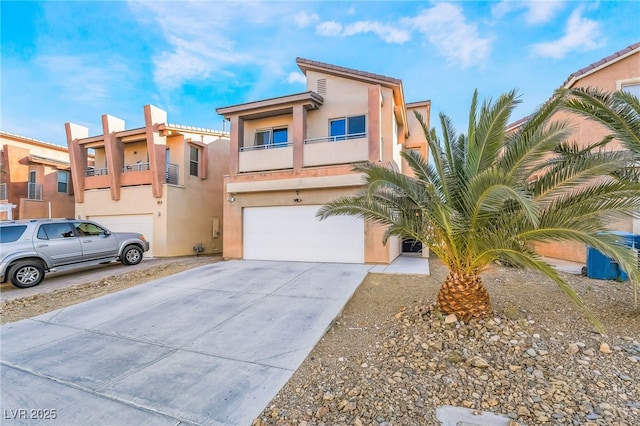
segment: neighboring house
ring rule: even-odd
[[[420,112],[429,126],[430,101],[406,104],[401,80],[297,57],[297,64],[306,77],[306,92],[220,108],[216,111],[231,123],[230,173],[225,179],[224,229],[225,233],[223,256],[230,259],[250,259],[388,264],[401,253],[402,243],[396,238],[391,238],[386,246],[382,244],[383,228],[350,216],[333,217],[319,222],[314,216],[321,205],[338,197],[349,195],[363,188],[363,177],[353,171],[352,164],[368,160],[401,170],[406,169],[399,155],[401,150],[416,149],[427,157],[425,136],[414,115],[414,111]]]
[[[151,248],[144,256],[173,256],[194,254],[199,245],[203,253],[216,253],[222,250],[223,175],[228,173],[229,151],[228,133],[224,132],[167,123],[167,112],[148,104],[144,108],[145,127],[126,130],[124,121],[109,115],[102,115],[103,134],[89,137],[87,128],[70,123],[65,124],[71,162],[71,171],[75,184],[76,217],[94,220],[112,230],[142,232],[150,242]],[[89,155],[95,156],[95,163],[88,162]]]
[[[601,91],[612,92],[618,90],[625,90],[640,98],[640,43],[634,44],[571,74],[563,84],[562,88],[595,88]],[[555,115],[554,119],[566,121],[572,126],[573,132],[569,139],[584,145],[598,141],[610,133],[605,127],[598,123],[568,112],[560,112]],[[548,243],[536,245],[536,250],[540,255],[584,263],[586,259],[586,248],[583,244],[575,243]],[[612,230],[631,232],[640,235],[640,220],[631,218],[610,225]],[[614,141],[607,147],[614,150],[624,149],[620,141]],[[512,124],[509,128],[514,129],[526,122],[526,118]]]
[[[69,170],[70,165],[68,151],[65,147],[0,131],[0,219],[25,219],[55,217],[74,217],[74,199],[72,182]]]

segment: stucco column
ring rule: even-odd
[[[124,151],[123,144],[115,137],[115,133],[125,129],[125,124],[124,120],[105,114],[102,117],[103,134],[105,145],[105,152],[108,170],[110,185],[111,199],[117,202],[120,198],[121,176],[124,159]]]
[[[394,116],[396,117],[397,128],[397,140],[398,144],[404,145],[406,142],[406,131],[405,124],[399,119],[397,117],[402,117],[402,106],[395,105],[393,109]],[[406,124],[408,127],[408,122]]]
[[[302,105],[295,105],[293,109],[292,140],[293,144],[293,167],[294,171],[298,171],[302,169],[304,162],[304,141],[306,137],[306,121],[307,109]]]
[[[89,132],[87,127],[82,126],[71,123],[65,123],[65,128],[68,148],[70,161],[70,167],[72,183],[74,190],[75,203],[84,203],[85,178],[85,174],[88,164],[88,158],[87,149],[81,146],[78,141],[88,137]]]
[[[161,136],[158,130],[159,124],[165,124],[167,121],[167,112],[150,104],[144,106],[145,128],[147,148],[152,176],[152,193],[155,198],[162,198],[163,186],[166,180],[166,136]]]
[[[381,161],[381,109],[380,102],[381,96],[380,91],[380,87],[376,85],[370,85],[368,88],[368,116],[367,131],[368,137],[369,159],[372,162],[376,163]]]
[[[230,154],[229,169],[231,175],[237,175],[239,168],[239,162],[240,146],[242,145],[244,137],[244,119],[238,116],[232,116],[230,119]]]
[[[243,255],[242,246],[243,245],[242,234],[243,224],[241,200],[232,195],[227,199],[228,194],[224,191],[223,208],[223,259],[241,259]],[[226,176],[224,180],[225,189],[229,182],[230,177]]]

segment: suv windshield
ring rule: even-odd
[[[26,225],[13,225],[11,226],[3,226],[0,231],[0,243],[8,243],[17,241],[23,234],[27,227]]]

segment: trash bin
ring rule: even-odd
[[[587,260],[586,264],[587,272],[587,277],[597,279],[626,281],[628,277],[627,273],[621,269],[617,262],[593,247],[587,246]],[[640,236],[630,233],[622,231],[616,231],[610,233],[620,238],[617,240],[632,249],[640,247]]]

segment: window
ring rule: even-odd
[[[359,116],[354,116],[330,120],[329,127],[330,125],[330,136],[332,141],[336,141],[364,137],[366,134],[366,123],[364,114]]]
[[[278,129],[273,129],[272,134],[273,132],[273,144],[276,145],[286,145],[288,142],[288,129],[286,128],[276,128]]]
[[[58,171],[57,174],[57,191],[60,193],[67,193],[68,189],[69,173],[65,171]]]
[[[80,236],[95,236],[106,235],[106,231],[102,228],[92,223],[88,222],[74,222],[74,226],[77,234]]]
[[[264,146],[269,145],[270,141],[270,130],[264,131],[265,130],[261,131],[257,131],[256,134],[256,146]]]
[[[631,94],[639,98],[640,98],[640,83],[635,83],[633,84],[623,84],[621,88],[621,90],[622,90]]]
[[[192,146],[190,148],[190,175],[193,176],[199,176],[199,171],[200,153],[200,149],[196,147]]]
[[[16,241],[22,236],[27,227],[26,225],[17,225],[13,226],[5,226],[1,228],[0,237],[0,243],[8,243]]]
[[[74,233],[70,223],[52,223],[42,225],[38,231],[37,235],[38,239],[48,240],[49,239],[56,239],[63,238],[74,237]]]
[[[255,142],[255,147],[263,147],[267,148],[272,147],[286,146],[288,143],[288,128],[284,127],[282,128],[265,129],[256,131]]]

